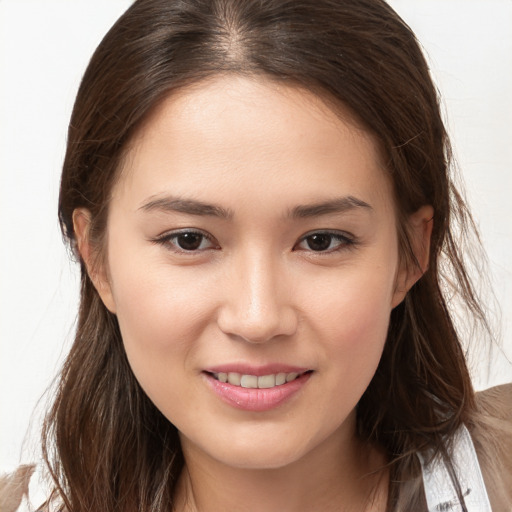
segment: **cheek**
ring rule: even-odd
[[[341,318],[337,325],[333,327],[332,335],[327,338],[326,352],[331,357],[327,363],[333,371],[329,373],[325,388],[332,398],[331,405],[336,402],[338,410],[335,414],[337,422],[341,423],[356,406],[369,385],[374,376],[381,358],[386,340],[389,321],[389,315],[380,314],[370,307],[366,310],[355,309],[351,307],[346,310],[347,316]]]
[[[395,280],[387,273],[380,272],[378,268],[374,270],[370,267],[364,272],[354,272],[341,277],[335,290],[327,291],[325,286],[318,286],[319,293],[309,295],[315,297],[314,301],[310,301],[310,322],[316,332],[321,336],[324,353],[335,359],[340,369],[339,376],[343,378],[349,376],[356,378],[360,375],[363,379],[371,379],[380,359],[387,336]]]
[[[364,378],[372,377],[380,359],[387,336],[389,321],[389,310],[383,308],[380,302],[369,299],[363,304],[351,303],[347,304],[337,322],[331,326],[331,332],[326,337],[330,346],[329,352],[334,353],[345,369],[345,375],[358,375]]]
[[[180,417],[180,411],[190,411],[197,389],[196,382],[190,382],[187,377],[196,370],[193,363],[199,348],[197,341],[208,327],[213,301],[211,292],[205,286],[199,293],[193,279],[179,279],[167,269],[161,272],[130,269],[118,267],[117,273],[119,280],[112,276],[117,309],[117,316],[126,353],[130,366],[137,380],[155,406],[169,418],[175,419]]]
[[[156,247],[147,247],[147,242],[133,241],[119,235],[111,238],[109,255],[111,288],[116,307],[116,311],[120,324],[125,326],[127,336],[126,341],[135,333],[142,334],[137,337],[140,342],[154,345],[176,333],[186,324],[188,329],[200,324],[201,316],[206,304],[212,303],[212,294],[200,271],[195,270],[191,267],[177,268],[170,264]],[[161,337],[147,336],[149,332],[156,333],[161,331]],[[129,247],[130,251],[118,250],[124,247]],[[179,342],[179,336],[173,337]]]
[[[135,247],[127,257],[120,251],[112,249],[109,256],[116,265],[111,267],[111,281],[117,316],[126,352],[133,370],[143,387],[146,380],[152,381],[163,376],[170,379],[172,375],[186,367],[197,347],[195,342],[207,327],[215,307],[215,283],[205,278],[196,268],[174,268],[168,264],[153,261],[148,257],[147,250],[138,252]],[[125,247],[113,240],[112,247]]]

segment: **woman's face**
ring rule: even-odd
[[[374,140],[352,122],[340,119],[311,93],[276,83],[224,76],[171,95],[152,114],[134,140],[112,195],[108,222],[106,282],[96,276],[96,284],[107,307],[117,315],[128,359],[139,383],[160,411],[179,429],[185,453],[196,453],[233,466],[258,468],[281,467],[324,447],[353,441],[355,406],[374,375],[384,346],[391,309],[402,300],[409,279],[400,267],[392,192]]]

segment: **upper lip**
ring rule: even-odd
[[[206,368],[204,371],[208,373],[238,373],[244,375],[248,375],[261,376],[282,373],[303,373],[311,369],[306,367],[302,367],[278,363],[274,363],[258,366],[241,363],[230,363],[226,364],[222,364]]]

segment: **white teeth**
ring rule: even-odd
[[[227,379],[229,383],[236,386],[240,386],[241,384],[241,376],[239,373],[229,372],[227,375]]]
[[[279,373],[276,375],[275,384],[277,385],[281,385],[285,383],[286,381],[286,373]]]
[[[247,388],[257,388],[258,386],[258,377],[251,375],[242,375],[240,383],[242,387]]]
[[[298,377],[298,373],[289,373],[287,374],[286,375],[286,382],[289,382],[294,380]]]
[[[258,388],[271,388],[275,386],[276,384],[276,376],[274,375],[265,375],[267,376],[262,376],[258,377],[257,382]]]
[[[232,385],[239,386],[250,389],[254,389],[258,388],[263,389],[267,389],[282,385],[296,379],[300,374],[295,372],[271,374],[262,376],[257,376],[232,372],[226,373],[221,372],[213,374],[214,378],[223,383],[228,383]]]

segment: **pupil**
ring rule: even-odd
[[[315,234],[307,238],[307,242],[308,246],[311,250],[318,251],[323,251],[328,249],[331,243],[331,235],[327,234]]]
[[[195,250],[199,248],[201,244],[202,240],[202,235],[195,233],[183,233],[178,236],[177,240],[178,244],[182,249],[187,250]]]

